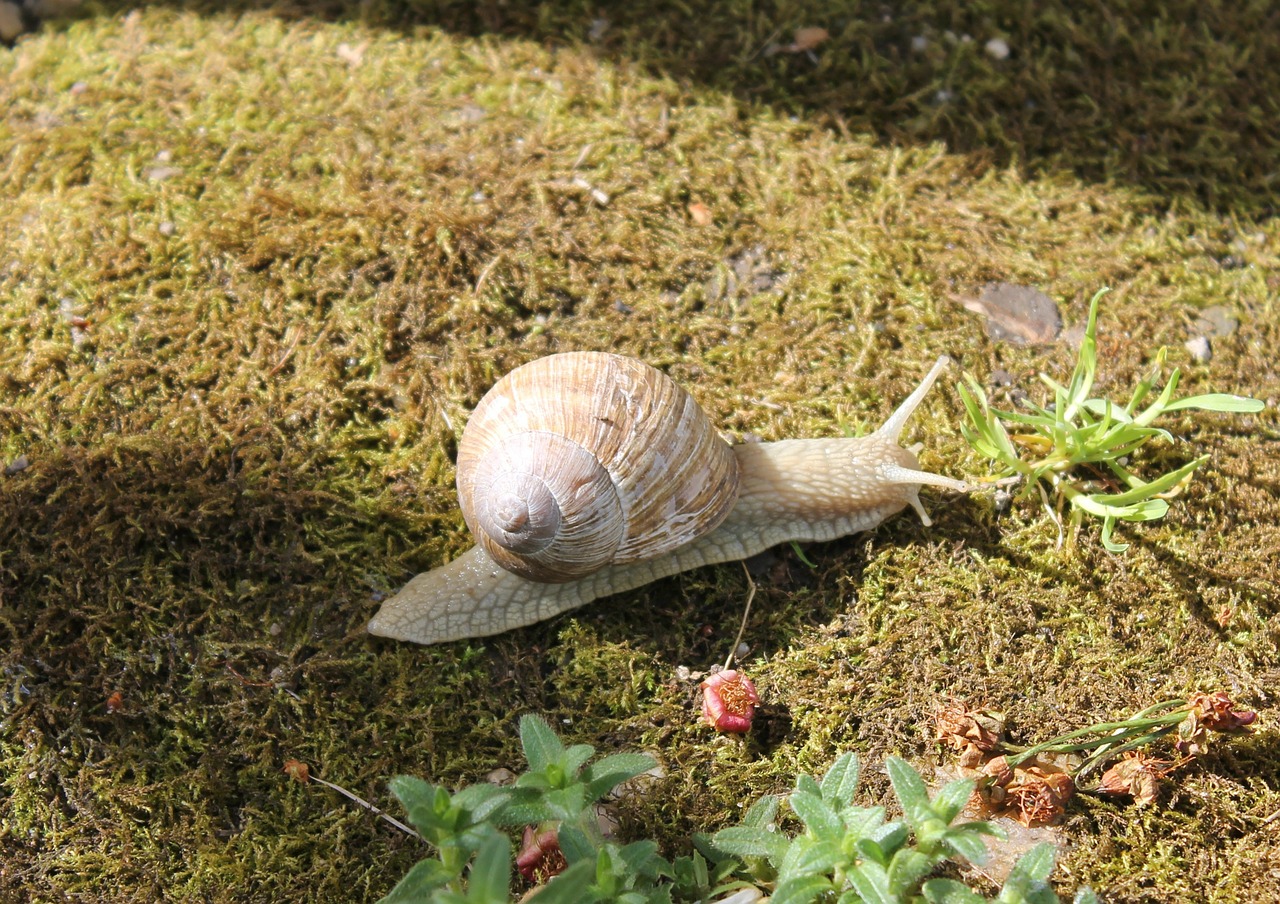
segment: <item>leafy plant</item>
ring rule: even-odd
[[[1110,401],[1090,396],[1097,371],[1096,329],[1099,303],[1107,288],[1092,297],[1086,329],[1071,379],[1065,387],[1042,373],[1039,377],[1053,393],[1053,402],[1044,408],[1024,399],[1025,413],[992,409],[979,382],[968,373],[957,388],[969,417],[961,432],[976,451],[1001,466],[996,478],[1016,478],[1025,484],[1020,497],[1038,491],[1060,528],[1063,507],[1068,505],[1072,539],[1086,514],[1102,520],[1102,545],[1111,552],[1122,552],[1128,547],[1111,539],[1117,521],[1139,522],[1161,519],[1168,510],[1168,500],[1208,457],[1203,456],[1152,480],[1143,480],[1126,467],[1127,458],[1155,437],[1173,441],[1170,432],[1151,425],[1162,415],[1185,409],[1240,413],[1259,412],[1264,406],[1261,401],[1234,395],[1213,393],[1174,400],[1181,370],[1175,369],[1155,399],[1140,410],[1158,383],[1168,349],[1160,348],[1146,377],[1139,382],[1126,406],[1120,407]]]
[[[885,765],[904,814],[904,820],[886,822],[884,807],[856,807],[852,801],[860,773],[856,757],[849,752],[838,758],[820,782],[801,774],[788,798],[789,807],[801,821],[805,830],[791,839],[779,832],[775,820],[777,799],[747,819],[750,824],[721,830],[711,838],[711,845],[748,863],[762,860],[767,866],[763,873],[773,886],[770,904],[808,904],[815,901],[858,902],[981,902],[987,900],[956,880],[928,877],[946,861],[957,858],[977,865],[986,862],[988,851],[980,835],[1003,838],[1002,831],[986,822],[955,822],[976,786],[974,780],[959,780],[946,785],[931,799],[920,775],[903,760],[890,756]],[[1007,902],[1057,902],[1058,898],[1046,881],[1054,862],[1053,846],[1043,843],[1022,857],[996,901]],[[1084,889],[1076,898],[1077,902],[1097,901],[1092,892]]]
[[[595,751],[586,744],[566,747],[542,719],[526,715],[519,729],[529,768],[512,786],[472,785],[454,794],[421,780],[399,776],[391,787],[436,855],[415,865],[383,901],[387,904],[422,901],[444,904],[506,904],[512,878],[512,844],[502,828],[529,824],[554,825],[559,855],[558,874],[536,890],[538,904],[631,904],[709,901],[742,888],[768,889],[772,904],[804,904],[808,902],[968,904],[987,900],[956,879],[929,878],[944,863],[955,858],[979,865],[988,857],[982,834],[1001,837],[1001,831],[985,822],[956,822],[976,785],[971,779],[952,782],[931,798],[920,775],[903,760],[891,758],[885,763],[905,818],[887,822],[885,808],[854,806],[860,767],[852,752],[839,757],[820,781],[802,774],[785,800],[804,828],[796,835],[785,834],[778,825],[781,797],[767,795],[750,808],[740,825],[693,838],[694,852],[669,862],[650,839],[622,845],[602,837],[594,807],[611,789],[653,767],[653,759],[640,754],[618,754],[590,763]],[[1055,861],[1051,845],[1034,847],[1017,864],[995,901],[1011,904],[1057,904],[1058,898],[1046,881]],[[1098,900],[1086,889],[1074,899],[1080,904]]]

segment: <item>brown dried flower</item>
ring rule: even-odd
[[[1133,752],[1103,773],[1097,792],[1104,794],[1133,796],[1136,805],[1145,806],[1155,802],[1158,797],[1160,779],[1169,773],[1171,764],[1167,761],[1137,752]]]
[[[984,754],[996,750],[1000,742],[1003,730],[1003,718],[1000,714],[970,710],[961,700],[949,700],[935,714],[936,741],[961,752],[959,758],[960,765],[975,769],[985,758]]]
[[[992,786],[1007,786],[1013,779],[1014,773],[1008,764],[1007,756],[1001,755],[990,760],[983,764],[981,771],[984,775],[990,777]]]
[[[1212,694],[1198,693],[1189,698],[1187,715],[1178,726],[1178,738],[1174,746],[1179,753],[1188,756],[1200,755],[1208,750],[1208,731],[1224,732],[1245,731],[1257,720],[1257,712],[1235,709],[1236,705],[1223,690]]]
[[[1074,783],[1070,776],[1062,772],[1049,772],[1037,765],[1023,769],[1015,770],[1015,778],[1007,787],[1007,800],[1014,809],[1013,817],[1027,827],[1052,824],[1064,813],[1066,803],[1074,792]]]

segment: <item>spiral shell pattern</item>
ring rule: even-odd
[[[738,460],[693,399],[672,380],[643,362],[607,353],[573,352],[540,358],[507,374],[486,394],[473,413],[459,445],[457,490],[464,518],[480,544],[499,565],[519,575],[546,583],[572,580],[609,565],[657,557],[715,528],[730,512],[738,493]]]

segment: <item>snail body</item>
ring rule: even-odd
[[[463,515],[481,541],[453,562],[413,578],[397,595],[385,601],[367,628],[375,635],[426,644],[490,635],[541,621],[597,599],[701,566],[743,559],[787,541],[826,541],[871,528],[910,505],[926,524],[931,523],[917,495],[924,484],[966,491],[965,482],[921,471],[914,450],[898,445],[902,429],[948,361],[940,359],[919,386],[877,431],[865,437],[791,440],[730,446],[716,435],[695,403],[666,376],[632,359],[597,353],[569,353],[545,358],[512,372],[495,386],[476,409],[459,448],[459,496],[492,487],[498,479],[470,477],[474,452],[488,443],[471,444],[503,419],[515,424],[497,443],[509,449],[526,449],[530,436],[545,433],[543,415],[521,414],[535,397],[561,410],[560,418],[584,417],[569,433],[604,441],[607,462],[613,463],[624,445],[649,459],[621,479],[629,496],[578,519],[566,535],[572,540],[602,519],[601,511],[632,511],[649,520],[637,537],[611,526],[605,543],[588,544],[592,564],[581,568],[572,554],[566,571],[545,551],[556,545],[548,528],[525,547],[537,547],[534,565],[514,560],[525,554],[502,546],[496,556],[488,551],[496,542],[480,534],[479,516]],[[533,372],[557,370],[589,382],[602,373],[603,384],[507,392]],[[574,503],[593,496],[607,480],[575,468],[568,481],[551,465],[552,481]],[[505,526],[523,526],[526,503],[509,498],[535,481],[526,471],[497,490]],[[661,451],[668,431],[677,434],[674,455]],[[693,478],[700,466],[694,454],[706,461],[706,484]],[[566,414],[571,397],[585,415]],[[639,416],[619,428],[620,411]],[[672,422],[656,426],[664,411],[674,411]],[[601,546],[616,550],[599,565]],[[561,525],[579,516],[560,514]]]

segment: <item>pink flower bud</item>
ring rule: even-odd
[[[743,673],[730,669],[716,672],[703,681],[700,686],[703,691],[702,716],[708,724],[719,731],[733,733],[745,733],[750,729],[760,698],[752,682]]]

